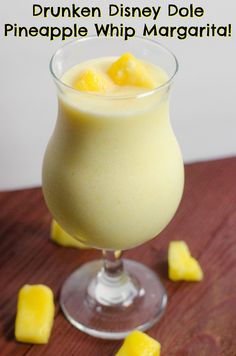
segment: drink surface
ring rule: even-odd
[[[105,73],[115,58],[107,57],[85,62],[69,69],[60,80],[66,84],[59,91],[59,107],[57,124],[46,151],[43,168],[43,189],[48,207],[58,222],[66,231],[87,244],[98,248],[109,249],[127,249],[141,244],[156,236],[171,220],[179,204],[182,194],[184,177],[181,153],[169,121],[169,85],[148,92],[144,87],[112,85],[107,93],[86,93],[70,89],[78,75],[86,68],[92,68]],[[159,87],[167,81],[167,74],[161,69],[151,64],[145,63]]]

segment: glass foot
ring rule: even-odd
[[[125,273],[119,275],[110,277],[104,272],[102,260],[98,260],[85,264],[70,275],[63,285],[60,298],[61,307],[66,317],[70,323],[80,330],[88,334],[99,338],[108,339],[122,339],[135,329],[145,331],[158,321],[165,309],[167,302],[167,295],[165,290],[157,275],[151,270],[144,265],[132,260],[122,259]]]

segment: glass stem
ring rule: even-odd
[[[103,269],[104,274],[111,278],[114,277],[116,278],[121,276],[124,272],[123,263],[122,258],[121,260],[122,251],[111,251],[103,250]]]
[[[101,269],[92,281],[88,287],[88,295],[92,304],[96,303],[101,306],[122,306],[126,307],[133,303],[133,300],[139,295],[140,289],[138,285],[134,279],[126,273],[123,267],[123,262],[121,258],[122,251],[107,251],[103,250],[103,264]]]

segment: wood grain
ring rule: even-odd
[[[186,165],[186,180],[184,196],[176,216],[166,229],[155,239],[135,249],[126,252],[126,257],[138,260],[146,264],[160,275],[169,295],[169,302],[164,318],[147,333],[160,341],[162,345],[162,356],[236,356],[236,350],[236,192],[236,158],[219,160]],[[1,322],[0,355],[50,355],[113,356],[120,345],[121,341],[105,341],[90,337],[72,327],[64,318],[58,305],[59,291],[64,280],[71,272],[82,264],[99,256],[99,252],[92,250],[81,250],[59,247],[49,241],[49,229],[51,217],[44,203],[40,187],[25,190],[0,193],[0,318]],[[56,315],[52,335],[48,345],[40,346],[17,343],[14,339],[14,323],[18,290],[24,283],[45,283],[53,289],[56,302]],[[167,277],[167,250],[169,241],[182,239],[187,242],[194,256],[199,259],[205,274],[204,282],[199,283],[170,282]]]

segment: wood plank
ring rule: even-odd
[[[219,355],[236,356],[236,340],[235,336],[236,324],[236,285],[235,281],[236,269],[236,158],[218,160],[186,165],[186,179],[184,195],[179,210],[173,220],[160,236],[141,246],[126,252],[125,256],[142,262],[149,266],[160,275],[169,295],[169,303],[165,314],[159,323],[149,330],[148,334],[158,339],[162,345],[162,356],[215,356]],[[0,355],[73,355],[90,356],[113,355],[122,342],[100,340],[86,335],[72,327],[65,319],[60,310],[58,302],[60,288],[67,276],[76,268],[88,261],[99,257],[99,252],[92,250],[81,250],[59,247],[49,241],[49,229],[51,217],[44,203],[40,187],[39,188],[0,193],[0,291],[0,316],[1,322]],[[16,343],[14,339],[14,323],[18,290],[24,283],[45,283],[53,289],[56,302],[56,315],[52,336],[48,345],[42,346]],[[204,270],[205,276],[204,281],[200,283],[170,282],[167,277],[167,250],[169,241],[183,239],[189,244],[192,254],[198,258]]]

